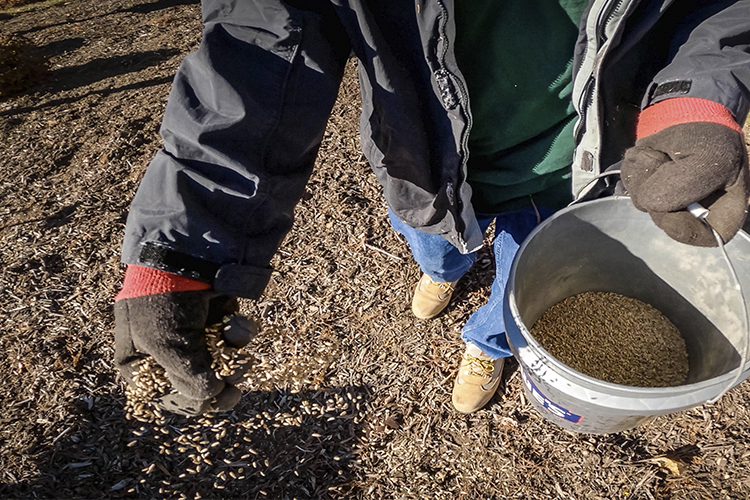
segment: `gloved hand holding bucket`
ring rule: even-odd
[[[750,287],[750,267],[740,256],[750,252],[750,237],[735,238],[745,220],[750,192],[747,156],[741,130],[726,109],[714,103],[680,98],[660,102],[642,113],[637,144],[626,153],[622,168],[622,179],[632,199],[612,197],[575,205],[559,212],[536,229],[522,245],[513,264],[505,299],[505,320],[511,347],[519,362],[526,391],[535,407],[548,419],[571,430],[592,433],[618,432],[646,422],[655,416],[675,412],[717,399],[729,388],[750,374],[747,359],[747,306],[737,286]],[[592,292],[608,292],[634,298],[657,308],[677,327],[684,338],[689,359],[689,371],[685,383],[669,387],[640,387],[607,382],[577,371],[553,356],[532,334],[532,326],[549,308],[574,295]],[[687,211],[689,206],[699,202],[709,210],[705,222]],[[736,266],[728,267],[723,251]]]

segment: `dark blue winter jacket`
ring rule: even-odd
[[[164,147],[152,161],[134,199],[127,222],[122,261],[152,267],[211,283],[218,292],[253,298],[260,295],[270,276],[269,261],[292,225],[294,206],[303,195],[350,52],[358,58],[363,107],[361,116],[362,148],[381,184],[389,206],[404,222],[425,232],[442,235],[464,253],[477,249],[482,241],[466,181],[467,143],[471,121],[466,85],[454,56],[453,0],[256,0],[203,0],[205,31],[199,49],[185,58],[175,78],[162,127]],[[658,100],[686,96],[710,99],[727,107],[742,124],[750,106],[750,0],[592,0],[582,20],[575,55],[573,102],[578,113],[572,187],[577,194],[633,144],[638,110]]]

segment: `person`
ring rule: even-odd
[[[424,274],[415,288],[412,307],[416,318],[434,318],[449,304],[455,285],[473,264],[488,226],[494,221],[496,274],[488,302],[472,315],[461,332],[466,345],[453,388],[453,405],[466,414],[483,407],[494,395],[508,351],[501,311],[505,280],[518,245],[540,221],[573,200],[605,196],[621,185],[604,171],[614,165],[633,203],[674,239],[692,245],[716,245],[710,231],[684,209],[695,201],[709,208],[708,221],[728,242],[745,221],[750,192],[747,156],[742,131],[750,100],[750,1],[596,0],[420,0],[327,2],[202,0],[204,31],[199,49],[185,58],[175,77],[162,126],[164,146],[153,159],[137,191],[126,224],[121,261],[127,265],[123,286],[115,301],[116,363],[126,378],[140,359],[152,355],[166,370],[180,397],[170,409],[189,415],[230,408],[239,400],[239,390],[214,375],[200,330],[221,311],[237,310],[233,297],[259,298],[270,277],[269,261],[293,223],[293,209],[305,190],[350,51],[357,56],[362,98],[361,147],[384,191],[392,226],[405,236]]]

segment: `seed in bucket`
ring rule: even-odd
[[[688,357],[684,340],[677,328],[657,309],[641,301],[610,292],[584,292],[570,297],[549,308],[533,326],[531,332],[534,338],[553,356],[571,368],[595,378],[617,384],[641,387],[667,387],[685,384],[689,368]]]

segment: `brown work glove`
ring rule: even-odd
[[[199,415],[207,412],[229,410],[239,401],[241,393],[233,384],[240,381],[245,370],[237,370],[231,379],[220,378],[212,368],[212,358],[207,348],[206,327],[220,322],[224,316],[238,312],[237,298],[215,294],[207,284],[154,269],[131,265],[127,269],[123,287],[115,300],[115,362],[122,376],[129,384],[133,385],[133,372],[137,371],[141,360],[149,355],[164,368],[172,386],[178,393],[164,396],[160,404],[167,410],[186,415]],[[246,346],[257,331],[256,325],[244,317],[234,315],[229,329],[221,334],[226,342],[238,348]]]
[[[665,100],[645,109],[639,118],[636,144],[626,152],[621,169],[622,181],[636,208],[649,214],[654,222],[672,238],[683,243],[699,246],[717,246],[716,241],[710,229],[686,210],[687,205],[697,202],[710,211],[706,219],[726,243],[743,227],[750,197],[750,176],[748,172],[748,155],[741,128],[726,108],[712,101],[684,97]]]

